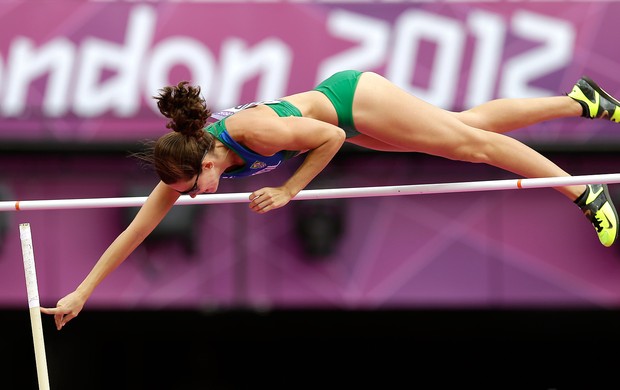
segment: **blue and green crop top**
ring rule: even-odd
[[[268,172],[280,166],[282,162],[300,154],[300,151],[290,151],[286,150],[280,151],[271,156],[263,156],[240,144],[233,139],[229,134],[226,128],[225,122],[226,118],[236,113],[245,109],[255,107],[260,104],[266,105],[272,109],[281,117],[293,116],[302,117],[301,112],[293,105],[287,101],[273,100],[275,101],[256,102],[245,104],[221,111],[212,114],[209,120],[214,122],[208,125],[204,130],[211,134],[228,147],[235,153],[242,158],[245,163],[242,167],[232,171],[223,173],[220,178],[235,178],[251,176]]]

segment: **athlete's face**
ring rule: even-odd
[[[193,198],[197,195],[203,193],[213,193],[217,191],[219,184],[220,175],[218,174],[214,164],[212,161],[203,160],[200,172],[192,178],[186,181],[180,181],[172,184],[169,186],[182,195],[188,195]]]

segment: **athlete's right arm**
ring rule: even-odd
[[[53,315],[58,331],[68,322],[77,316],[96,287],[134,251],[161,221],[171,208],[179,197],[178,193],[162,182],[160,182],[148,197],[146,201],[130,224],[112,243],[102,255],[90,272],[78,287],[74,291],[58,301],[56,308],[41,308],[42,313]]]

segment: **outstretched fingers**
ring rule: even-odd
[[[48,308],[42,307],[40,312],[54,316],[54,321],[56,324],[56,329],[60,330],[64,326],[70,321],[76,317],[77,317],[78,313],[72,312],[62,308],[63,307],[52,308]]]
[[[75,312],[61,306],[54,308],[45,308],[41,307],[41,312],[45,314],[52,315],[54,316],[54,319],[57,330],[61,330],[68,322],[77,316],[79,312]]]
[[[55,308],[40,308],[41,312],[47,314],[54,316],[55,323],[58,330],[62,329],[65,325],[79,314],[83,307],[86,299],[83,295],[76,291],[74,291],[58,301]]]

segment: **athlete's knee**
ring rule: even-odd
[[[466,137],[463,137],[453,149],[449,153],[449,158],[456,160],[474,163],[490,163],[493,159],[494,146],[486,137],[478,135],[470,135]]]
[[[488,163],[491,161],[490,154],[485,152],[485,150],[466,147],[460,147],[452,154],[451,158],[455,160],[468,162],[475,163]]]
[[[467,110],[459,112],[453,112],[452,114],[462,123],[469,126],[481,129],[487,130],[490,125],[484,116],[480,114],[477,111],[469,109],[471,110]]]

